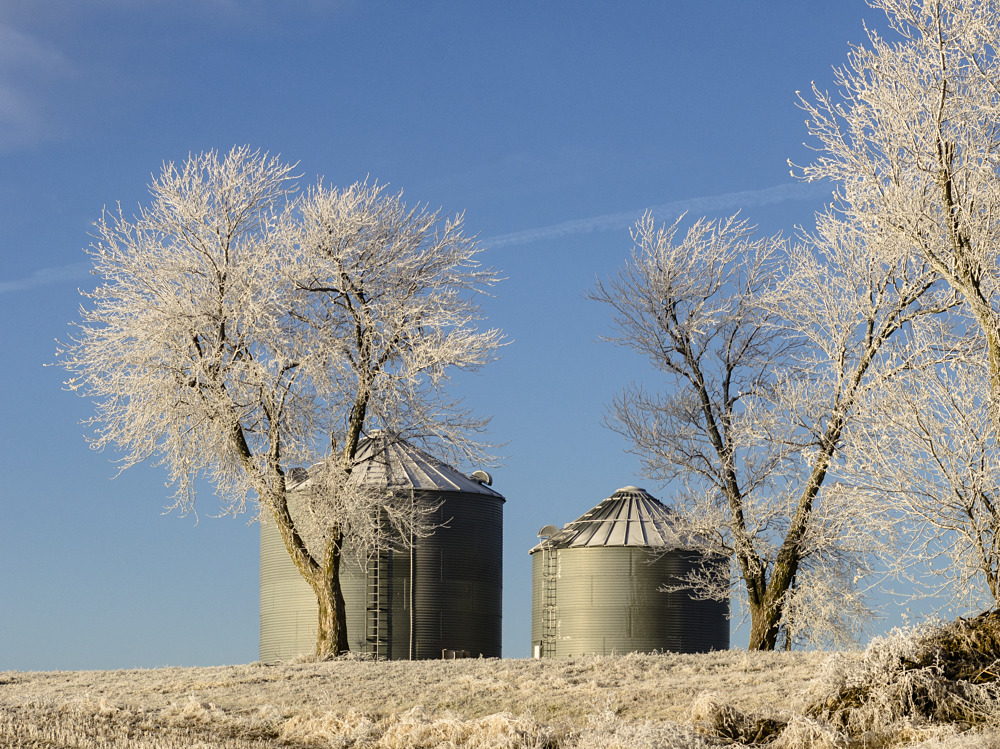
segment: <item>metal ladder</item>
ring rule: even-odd
[[[392,568],[393,558],[392,549],[380,544],[368,559],[366,566],[366,579],[367,583],[365,632],[366,650],[378,659],[392,659],[392,618],[391,614],[392,596]]]
[[[543,549],[543,591],[541,656],[546,657],[556,656],[557,625],[557,602],[556,583],[558,576],[558,552],[554,549]]]

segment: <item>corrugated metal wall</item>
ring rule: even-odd
[[[414,588],[411,595],[410,550],[387,553],[381,563],[381,601],[384,611],[378,624],[380,643],[372,640],[372,578],[377,560],[368,563],[367,569],[346,555],[340,581],[345,599],[349,645],[354,652],[367,652],[394,659],[418,658],[440,658],[443,649],[462,650],[486,657],[500,657],[502,646],[502,579],[503,497],[483,494],[415,492],[416,501],[439,505],[430,518],[437,527],[432,535],[418,540],[413,553]],[[261,662],[271,663],[314,651],[317,613],[314,595],[289,558],[275,526],[261,522]]]
[[[441,526],[430,537],[418,540],[415,551],[415,642],[417,658],[440,658],[442,649],[465,650],[476,656],[501,657],[503,498],[484,495],[448,494],[435,512],[433,522]]]
[[[315,652],[318,614],[315,595],[291,561],[277,528],[269,518],[261,517],[260,528],[260,659],[265,664],[288,660],[298,655]]]
[[[342,569],[341,584],[345,600],[349,648],[356,653],[368,653],[389,659],[406,659],[410,657],[410,554],[409,549],[387,553],[391,560],[386,570],[385,560],[371,559],[364,567],[351,554],[346,558]],[[371,577],[375,563],[382,565],[380,572],[387,575],[388,584],[382,590],[381,611],[374,611],[372,598],[373,590]],[[371,620],[372,616],[378,616],[378,631],[373,633]],[[382,642],[375,641],[373,636],[386,637]]]
[[[542,656],[568,656],[636,652],[667,651],[690,653],[729,649],[728,602],[694,600],[685,592],[663,593],[657,588],[676,580],[701,560],[697,553],[677,550],[666,552],[640,547],[593,547],[545,549],[543,544],[532,556],[532,648],[540,646]]]

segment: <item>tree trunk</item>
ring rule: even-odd
[[[325,560],[316,579],[310,581],[317,598],[318,610],[318,622],[316,648],[316,655],[321,658],[334,657],[349,651],[346,621],[346,607],[340,583],[343,535],[337,532],[329,543]]]
[[[767,596],[764,603],[756,605],[750,604],[751,626],[748,650],[774,651],[780,629],[781,607],[771,602],[771,597]]]
[[[751,617],[751,628],[748,650],[775,650],[780,631],[785,608],[788,604],[791,591],[794,587],[798,567],[797,544],[791,536],[786,536],[786,546],[779,555],[768,581],[760,580],[758,590],[762,589],[764,593],[748,601]]]

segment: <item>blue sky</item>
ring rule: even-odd
[[[505,506],[504,654],[524,658],[530,651],[530,548],[541,525],[571,521],[622,485],[639,484],[667,501],[670,493],[644,479],[622,440],[601,425],[605,401],[632,379],[659,387],[656,374],[630,352],[597,341],[608,329],[606,310],[583,298],[593,282],[621,265],[630,249],[628,226],[648,207],[667,221],[682,213],[726,215],[739,209],[767,233],[809,223],[832,188],[793,182],[786,161],[806,162],[804,115],[795,105],[795,91],[832,83],[831,67],[845,60],[848,41],[862,41],[864,20],[885,24],[862,0],[830,2],[711,0],[707,2],[344,2],[328,0],[0,0],[0,387],[5,398],[0,436],[0,669],[87,669],[252,662],[257,658],[257,528],[240,519],[214,519],[211,491],[201,496],[201,521],[161,513],[168,496],[163,469],[142,466],[114,479],[113,456],[89,451],[80,421],[92,413],[90,403],[61,389],[63,371],[46,366],[91,281],[82,249],[102,208],[120,201],[129,212],[147,197],[146,186],[164,160],[181,161],[191,152],[248,144],[297,162],[306,178],[344,185],[370,177],[449,213],[464,211],[468,230],[483,237],[486,261],[508,277],[485,306],[491,324],[504,328],[512,340],[501,361],[455,384],[480,413],[494,414],[492,438],[506,443],[504,464],[492,470]]]

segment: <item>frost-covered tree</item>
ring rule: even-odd
[[[649,215],[636,225],[632,258],[614,278],[598,284],[591,297],[610,306],[618,335],[611,339],[645,354],[666,379],[667,391],[653,394],[641,386],[628,387],[611,405],[608,423],[629,440],[651,478],[680,482],[679,507],[692,530],[688,541],[730,558],[750,616],[750,648],[773,649],[783,626],[787,636],[839,642],[850,636],[866,610],[857,586],[893,525],[876,497],[854,494],[829,478],[867,395],[931,355],[902,334],[923,318],[948,308],[950,298],[936,289],[928,265],[887,245],[877,258],[854,228],[828,214],[820,216],[815,233],[792,245],[777,239],[755,239],[741,221],[697,221],[682,238],[677,225],[657,228]],[[730,581],[693,580],[699,596],[726,596]]]
[[[840,185],[839,208],[877,244],[876,236],[891,237],[923,260],[961,296],[969,314],[978,324],[985,344],[994,419],[1000,419],[1000,170],[1000,3],[995,0],[874,0],[873,5],[884,10],[894,34],[891,40],[869,31],[867,43],[851,47],[848,62],[836,71],[837,90],[833,95],[813,87],[811,99],[801,97],[809,131],[818,142],[819,157],[800,171],[804,179],[831,179]]]
[[[293,167],[243,146],[220,158],[214,151],[190,157],[180,168],[168,163],[151,185],[151,202],[131,219],[120,208],[99,220],[90,252],[100,284],[88,297],[74,335],[60,350],[60,360],[72,375],[69,386],[96,399],[94,448],[118,447],[124,468],[151,459],[165,466],[176,489],[173,506],[186,513],[195,507],[195,481],[203,477],[213,484],[226,514],[242,513],[250,503],[275,523],[296,566],[315,592],[320,610],[316,654],[336,654],[348,648],[339,572],[346,541],[363,548],[378,539],[389,516],[399,537],[408,538],[418,518],[395,507],[398,497],[349,482],[361,437],[371,429],[384,429],[422,442],[451,458],[478,457],[482,446],[474,439],[486,424],[446,395],[450,369],[475,370],[495,357],[503,336],[496,330],[478,331],[479,309],[473,297],[497,280],[496,273],[477,264],[478,244],[463,232],[461,216],[449,221],[424,208],[411,208],[379,186],[356,184],[342,191],[319,184],[301,194],[295,191]],[[322,502],[310,502],[311,529],[297,524],[289,510],[290,470],[302,465],[321,465]]]
[[[873,498],[899,510],[907,528],[908,555],[916,561],[916,582],[930,594],[969,609],[996,608],[1000,601],[1000,437],[989,411],[991,397],[988,371],[984,362],[957,361],[910,372],[874,396],[866,417],[866,433],[856,441],[848,469],[857,491],[871,494]]]

